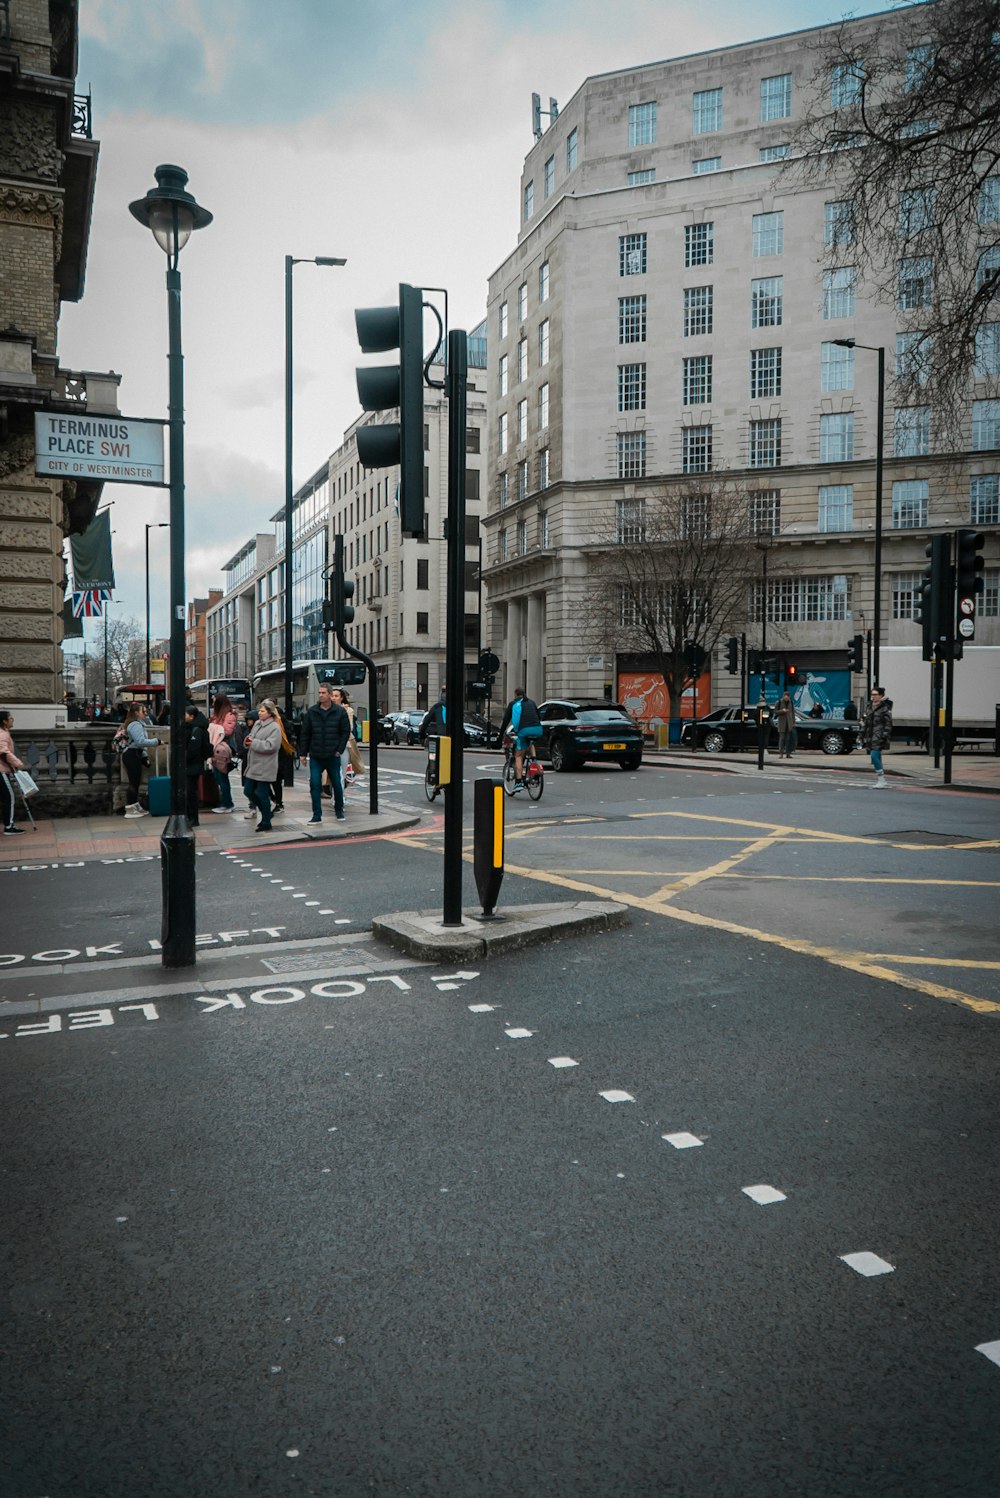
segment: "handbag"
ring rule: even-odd
[[[24,770],[17,770],[13,772],[15,780],[22,794],[22,796],[26,798],[38,792],[39,788],[28,771]]]

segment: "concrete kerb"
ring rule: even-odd
[[[411,911],[373,917],[372,932],[375,938],[406,954],[423,960],[446,963],[458,960],[482,960],[489,956],[516,950],[552,939],[618,928],[630,924],[629,908],[616,902],[601,900],[580,900],[505,907],[495,921],[483,921],[474,910],[464,910],[462,927],[445,927],[438,913]]]

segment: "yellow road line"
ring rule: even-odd
[[[764,850],[773,845],[774,837],[766,836],[746,846],[739,852],[708,868],[681,876],[680,881],[664,886],[653,894],[652,899],[656,899],[694,888],[698,884],[717,877],[725,877],[736,865],[756,853]]]

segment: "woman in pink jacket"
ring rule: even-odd
[[[4,836],[21,835],[24,830],[14,825],[14,771],[24,768],[23,762],[16,756],[11,731],[13,724],[13,715],[8,711],[1,711],[0,716],[0,816],[2,816]]]
[[[234,733],[237,721],[236,713],[229,697],[221,694],[214,699],[212,714],[208,727],[209,740],[213,751],[224,741],[233,752],[230,761],[230,769],[235,758],[234,743]],[[218,768],[213,763],[212,772],[218,785],[220,797],[219,805],[212,809],[217,813],[233,812],[234,806],[229,773]]]

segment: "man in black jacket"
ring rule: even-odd
[[[193,703],[187,703],[184,716],[184,752],[187,787],[187,802],[188,818],[192,826],[199,826],[199,783],[211,750],[208,735],[208,719]]]
[[[309,825],[319,825],[322,820],[321,788],[324,770],[329,774],[332,784],[336,819],[341,820],[345,817],[343,786],[341,778],[341,758],[350,734],[350,720],[344,708],[333,703],[330,686],[324,684],[319,687],[319,702],[308,709],[303,717],[299,741],[300,758],[309,760],[310,791],[313,814]]]

